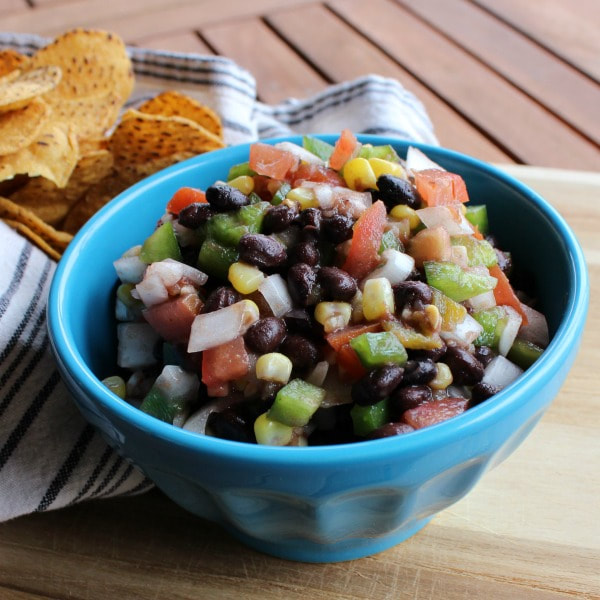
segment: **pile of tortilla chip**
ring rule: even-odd
[[[224,146],[220,119],[211,109],[176,91],[167,91],[147,101],[136,110],[121,111],[134,87],[133,69],[123,41],[117,36],[103,31],[76,29],[62,35],[30,57],[8,50],[0,50],[0,218],[22,233],[52,257],[58,259],[78,229],[101,207],[132,184],[174,163]]]

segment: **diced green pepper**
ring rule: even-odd
[[[267,414],[268,418],[289,426],[303,426],[307,424],[312,416],[320,406],[325,396],[325,390],[309,383],[301,379],[294,379],[279,390],[273,403]]]
[[[271,203],[273,205],[278,205],[282,203],[288,193],[291,189],[291,185],[285,181],[274,194]]]
[[[512,346],[507,355],[508,359],[526,371],[543,353],[543,349],[535,344],[517,337],[514,341]]]
[[[494,307],[492,308],[475,311],[472,315],[475,320],[483,327],[483,330],[474,343],[477,347],[483,345],[496,348],[498,344],[500,336],[507,320],[506,312],[500,307]]]
[[[124,399],[126,398],[126,384],[122,377],[118,376],[110,376],[102,380],[102,382],[108,389],[121,398]]]
[[[350,345],[357,354],[364,367],[369,370],[385,365],[393,364],[398,365],[402,365],[406,362],[408,358],[406,350],[397,337],[391,332],[381,332],[379,333],[365,333],[354,338],[350,341]]]
[[[176,415],[182,408],[176,403],[171,403],[163,392],[154,386],[153,386],[140,405],[140,410],[157,418],[165,422],[172,424]]]
[[[227,279],[227,276],[230,265],[237,261],[239,257],[239,253],[236,248],[226,246],[212,239],[206,239],[202,245],[198,257],[198,267],[203,271],[210,275],[223,279]]]
[[[391,145],[381,145],[375,146],[368,144],[364,144],[361,148],[358,156],[362,158],[376,158],[394,162],[399,162],[399,156]]]
[[[169,258],[181,261],[181,253],[174,231],[173,226],[171,221],[167,221],[155,230],[145,241],[142,246],[139,257],[142,262],[149,264]]]
[[[479,240],[472,236],[468,235],[451,236],[451,243],[454,247],[460,245],[465,247],[467,252],[469,266],[483,266],[490,267],[497,264],[497,255],[492,245],[485,240]]]
[[[428,284],[444,293],[448,297],[457,302],[461,302],[475,296],[494,289],[497,283],[496,279],[488,275],[474,273],[463,270],[460,266],[454,263],[445,261],[426,261],[424,264],[425,273]]]
[[[263,219],[266,212],[270,208],[270,203],[260,200],[262,201],[239,208],[238,215],[241,224],[246,225],[248,233],[257,233],[261,232]]]
[[[382,323],[384,330],[392,332],[406,349],[421,350],[428,350],[441,348],[443,342],[438,334],[425,335],[409,327],[404,326],[403,324],[397,321],[385,321]]]
[[[303,136],[303,147],[310,152],[314,154],[326,162],[328,160],[333,152],[334,147],[330,144],[319,139],[311,136]]]
[[[246,227],[241,224],[238,217],[237,212],[233,213],[218,213],[211,217],[207,224],[207,233],[208,237],[213,239],[226,246],[236,247],[243,235],[248,232]]]
[[[232,166],[229,171],[227,178],[227,181],[230,181],[240,176],[252,176],[256,174],[251,168],[250,170],[249,162],[244,162]]]
[[[487,209],[485,205],[470,205],[466,207],[466,212],[465,216],[470,223],[476,226],[479,231],[482,235],[486,235],[488,232],[488,220]]]
[[[362,437],[366,436],[371,432],[389,422],[390,418],[387,397],[375,404],[366,406],[356,405],[352,408],[350,412],[353,424],[354,434]]]
[[[379,250],[379,254],[390,248],[401,251],[403,251],[403,247],[400,241],[395,234],[393,230],[390,229],[383,234]]]
[[[117,296],[119,299],[127,308],[135,310],[139,309],[139,310],[143,309],[144,305],[142,301],[133,297],[131,294],[131,292],[135,285],[131,283],[124,283],[119,285],[117,289]]]

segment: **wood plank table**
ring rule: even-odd
[[[505,168],[548,198],[573,227],[584,248],[593,285],[590,312],[582,346],[574,367],[555,402],[523,445],[499,467],[487,474],[468,496],[439,515],[420,533],[396,547],[369,558],[339,564],[313,565],[279,560],[245,548],[217,526],[187,514],[156,491],[134,498],[91,502],[50,513],[36,514],[0,524],[0,598],[8,600],[57,599],[201,598],[274,600],[443,599],[485,598],[516,600],[600,599],[600,413],[598,409],[600,309],[600,174],[518,166]]]
[[[0,0],[1,30],[52,36],[74,26],[106,28],[121,35],[128,44],[178,51],[227,55],[251,71],[257,80],[259,98],[266,103],[306,96],[335,83],[370,73],[397,78],[425,103],[442,145],[497,163],[539,191],[557,207],[577,233],[586,253],[592,284],[590,313],[581,351],[561,393],[530,437],[507,461],[488,474],[468,496],[436,517],[425,529],[405,543],[373,557],[341,564],[313,565],[278,560],[245,548],[217,526],[187,514],[155,491],[135,498],[91,502],[0,524],[0,596],[2,600],[149,598],[313,599],[317,600],[400,599],[600,599],[600,415],[598,410],[600,309],[600,4],[597,0],[418,0],[330,0],[323,2],[304,0],[169,0]]]

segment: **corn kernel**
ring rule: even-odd
[[[289,191],[285,198],[294,201],[300,203],[300,209],[303,210],[309,208],[317,208],[319,205],[313,190],[310,188],[300,186]]]
[[[404,204],[400,204],[393,207],[390,212],[390,216],[394,218],[399,220],[403,219],[407,219],[411,230],[417,228],[421,224],[421,220],[415,210]]]
[[[402,166],[398,163],[374,157],[367,159],[375,175],[376,179],[385,174],[392,175],[406,180],[406,175]]]
[[[436,374],[433,380],[428,384],[432,389],[437,390],[445,390],[448,386],[452,384],[453,380],[452,374],[447,364],[440,362],[436,363]]]
[[[228,271],[228,279],[234,288],[241,294],[249,294],[257,290],[265,277],[263,273],[255,266],[240,261],[231,264]]]
[[[441,330],[442,322],[442,317],[436,305],[430,304],[424,307],[424,314],[427,319],[430,326],[429,330],[433,333],[437,333]]]
[[[227,182],[227,185],[236,188],[240,191],[246,195],[248,195],[254,191],[254,181],[253,177],[246,175],[241,175]]]
[[[358,289],[351,302],[352,310],[352,314],[351,319],[353,323],[358,323],[364,321],[363,306],[363,293]]]
[[[349,188],[353,190],[363,191],[363,190],[376,187],[376,177],[370,163],[366,158],[352,158],[344,165],[343,170],[344,179]]]
[[[325,333],[330,333],[349,324],[352,314],[352,305],[346,302],[320,302],[315,306],[314,316],[317,321],[323,325]]]
[[[280,353],[274,352],[261,355],[258,359],[255,366],[256,376],[258,379],[280,383],[287,384],[289,380],[293,366],[291,360],[286,356]]]
[[[381,277],[367,280],[364,285],[363,292],[363,312],[366,320],[371,321],[377,320],[394,313],[394,297],[391,284],[387,278]]]
[[[254,301],[247,299],[242,300],[244,310],[242,316],[242,322],[243,326],[248,326],[252,324],[257,321],[260,317],[260,312],[258,306]]]
[[[255,419],[254,428],[255,436],[258,444],[280,446],[284,446],[290,443],[294,432],[294,428],[280,423],[269,418],[265,412]]]

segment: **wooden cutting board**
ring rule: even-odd
[[[578,234],[588,260],[592,289],[589,319],[577,361],[558,397],[533,433],[513,455],[485,477],[468,496],[433,519],[424,530],[402,544],[376,556],[342,564],[312,565],[274,559],[243,547],[215,525],[190,516],[155,491],[136,498],[92,502],[51,513],[33,515],[0,525],[0,598],[7,600],[65,598],[97,600],[130,598],[287,600],[390,599],[471,599],[510,600],[600,599],[600,355],[600,174],[513,166],[505,168],[552,202]]]

